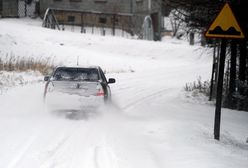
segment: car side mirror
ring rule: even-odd
[[[109,78],[108,82],[109,84],[114,83],[117,81],[113,78]]]
[[[44,79],[44,81],[48,81],[50,78],[50,76],[45,76]]]

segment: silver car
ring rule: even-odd
[[[111,90],[108,84],[115,83],[115,79],[111,78],[107,80],[102,70],[99,66],[94,67],[57,67],[51,76],[45,76],[44,80],[46,81],[44,92],[44,99],[47,105],[52,109],[56,108],[63,109],[71,109],[76,107],[91,106],[97,106],[100,104],[108,102],[111,100]]]

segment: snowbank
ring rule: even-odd
[[[0,71],[0,94],[2,94],[12,87],[21,86],[29,84],[33,84],[39,82],[41,82],[43,79],[42,75],[38,72],[29,71],[27,72],[12,72]]]

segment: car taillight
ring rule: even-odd
[[[99,89],[98,90],[98,91],[96,95],[97,96],[104,96],[105,95],[103,89],[101,88]]]
[[[51,81],[48,85],[47,90],[47,92],[53,92],[54,90],[54,85]]]

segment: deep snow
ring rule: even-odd
[[[92,35],[73,32],[63,32],[42,28],[40,20],[20,19],[0,19],[0,56],[4,59],[7,53],[23,57],[52,58],[56,64],[65,65],[75,65],[78,57],[80,65],[99,65],[107,72],[106,77],[115,77],[118,83],[111,85],[114,105],[101,108],[95,111],[89,111],[82,109],[82,113],[70,115],[65,112],[57,113],[44,111],[42,98],[44,83],[37,82],[14,87],[0,96],[0,168],[31,168],[35,167],[48,168],[75,168],[79,167],[96,168],[135,168],[139,167],[148,168],[177,168],[181,167],[198,168],[244,168],[248,166],[248,145],[245,141],[248,135],[248,113],[244,112],[223,109],[220,141],[213,140],[214,105],[202,102],[188,101],[183,90],[184,83],[194,81],[199,75],[204,79],[209,79],[211,70],[211,51],[197,46],[189,46],[187,42],[170,39],[165,39],[161,42],[154,42],[125,39],[117,37]]]

